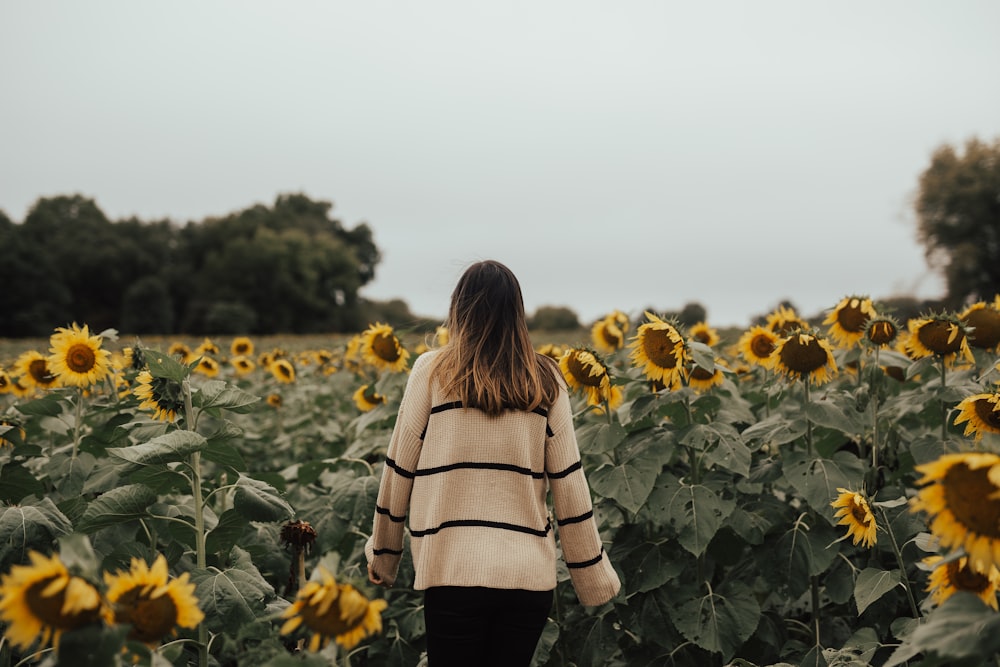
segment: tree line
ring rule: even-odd
[[[0,210],[0,283],[3,287],[3,315],[0,319],[0,337],[48,336],[54,327],[75,321],[99,331],[109,327],[136,334],[316,333],[357,331],[367,325],[367,314],[358,290],[373,279],[380,255],[367,223],[349,229],[329,215],[333,204],[298,194],[279,195],[272,206],[256,205],[228,215],[180,225],[171,221],[109,220],[93,200],[77,194],[38,199],[19,225]]]

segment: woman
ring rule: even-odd
[[[590,493],[581,465],[568,394],[559,369],[550,359],[535,352],[527,329],[520,286],[512,271],[496,261],[482,261],[466,269],[453,292],[447,322],[449,340],[442,348],[418,356],[408,379],[389,446],[377,502],[372,536],[366,544],[369,578],[375,584],[392,586],[402,554],[404,522],[408,519],[415,572],[414,589],[423,590],[429,667],[529,664],[545,624],[556,584],[556,530],[577,596],[583,605],[603,605],[618,593],[621,583],[603,548],[594,519]],[[549,490],[553,501],[555,526],[551,522],[546,497]]]

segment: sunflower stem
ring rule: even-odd
[[[820,637],[820,601],[818,576],[814,575],[810,577],[811,604],[813,619],[813,629],[816,647],[821,646]]]
[[[808,413],[808,409],[811,402],[810,393],[810,383],[808,378],[803,378],[804,388],[804,399],[806,411],[806,437],[807,453],[810,457],[813,453],[813,443],[812,422]]]
[[[905,562],[902,557],[901,550],[896,539],[887,514],[883,508],[879,508],[886,530],[889,536],[892,548],[901,573],[902,581],[908,600],[913,618],[917,619],[922,618],[912,590],[912,585],[907,574]]]
[[[76,412],[74,424],[74,435],[73,446],[71,456],[71,463],[76,461],[80,439],[82,415],[83,391],[83,387],[77,387],[76,408]]]
[[[201,478],[200,451],[196,451],[191,454],[190,464],[192,471],[192,491],[194,498],[195,521],[196,557],[197,568],[204,570],[207,566],[205,525],[204,520],[204,503]],[[182,383],[182,391],[184,399],[185,419],[185,427],[190,430],[194,430],[195,424],[192,394],[189,379],[185,378]],[[203,621],[198,627],[198,667],[208,667],[208,631]]]
[[[877,470],[878,466],[878,451],[879,447],[878,428],[878,413],[879,401],[878,392],[875,379],[877,373],[882,373],[879,357],[880,348],[876,347],[874,353],[874,367],[871,373],[871,380],[869,385],[870,395],[870,399],[872,403],[872,468]],[[881,374],[877,377],[881,378]]]
[[[948,405],[944,398],[944,390],[946,386],[946,367],[944,355],[939,355],[940,366],[942,397],[941,403],[942,413],[942,443],[946,442],[948,438],[947,431],[947,423]]]

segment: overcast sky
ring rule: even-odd
[[[334,203],[333,215],[347,227],[368,223],[384,257],[364,295],[376,299],[403,298],[417,314],[444,317],[453,283],[470,262],[491,257],[509,265],[520,278],[528,312],[542,305],[569,306],[586,322],[611,310],[672,309],[700,301],[717,326],[740,325],[789,298],[805,316],[823,311],[848,294],[940,296],[943,283],[929,272],[915,237],[910,201],[935,146],[1000,136],[1000,1],[977,1],[586,1],[371,0],[146,2],[4,0],[0,7],[0,210],[19,222],[39,196],[80,193],[93,198],[109,218],[173,219],[179,223],[232,212],[292,191]]]

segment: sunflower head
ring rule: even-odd
[[[175,422],[178,412],[183,414],[184,406],[183,389],[179,383],[172,379],[161,377],[155,377],[148,371],[139,371],[136,377],[136,385],[132,392],[140,401],[139,408],[153,411],[156,420]]]
[[[945,549],[964,549],[976,571],[985,572],[1000,560],[1000,455],[982,452],[966,452],[943,455],[934,461],[914,467],[923,476],[918,482],[922,487],[909,503],[912,512],[922,511],[928,515],[930,531]]]
[[[869,549],[876,544],[877,536],[877,525],[869,503],[866,497],[860,493],[843,488],[838,488],[838,497],[831,503],[831,507],[836,508],[835,518],[839,519],[838,524],[847,527],[847,537],[851,537],[855,546],[861,544]]]
[[[924,566],[933,568],[929,576],[926,589],[930,594],[931,601],[938,606],[957,592],[962,591],[974,594],[995,610],[998,609],[997,591],[1000,584],[1000,571],[992,564],[987,571],[980,571],[972,567],[967,556],[952,558],[945,562],[941,556],[931,556],[923,559]]]
[[[376,392],[374,386],[366,384],[358,388],[354,393],[352,397],[358,409],[364,412],[368,412],[381,405],[386,402],[386,397]]]
[[[591,339],[596,350],[606,354],[610,354],[622,348],[625,341],[625,335],[629,328],[629,319],[623,312],[617,310],[596,321],[591,329]]]
[[[973,359],[968,342],[968,331],[964,323],[956,316],[949,314],[933,314],[925,317],[911,319],[908,323],[909,335],[906,339],[905,344],[908,356],[915,359],[931,356],[937,356],[950,363],[961,357],[972,363]]]
[[[191,349],[185,344],[181,342],[173,342],[168,349],[168,355],[175,357],[182,363],[185,364],[192,362],[193,357]]]
[[[622,398],[621,389],[613,386],[608,368],[595,351],[582,347],[575,347],[567,350],[559,360],[560,368],[570,388],[583,391],[587,398],[588,405],[595,406],[602,406],[607,401],[614,409]]]
[[[961,320],[969,326],[969,344],[980,349],[992,349],[997,347],[1000,342],[1000,310],[991,304],[989,305],[984,302],[978,302],[968,307],[960,316]]]
[[[52,371],[47,357],[35,350],[28,350],[21,354],[14,363],[14,374],[27,388],[50,389],[60,385],[58,376]]]
[[[958,414],[955,418],[954,425],[966,423],[964,436],[974,435],[977,441],[981,440],[985,433],[1000,434],[1000,392],[996,393],[983,393],[970,396],[962,400],[957,406]]]
[[[205,355],[200,357],[197,365],[195,366],[194,371],[208,377],[215,377],[219,374],[220,366],[218,362],[212,357]]]
[[[540,354],[544,355],[556,361],[560,359],[566,350],[565,346],[552,343],[547,343],[541,345],[536,351]]]
[[[203,355],[210,356],[216,356],[219,354],[220,350],[219,346],[210,339],[205,337],[203,340],[195,350],[194,353],[197,356]]]
[[[787,336],[791,331],[809,329],[810,325],[798,315],[794,309],[784,305],[779,305],[777,308],[766,316],[766,321],[764,326],[774,333],[780,336]]]
[[[688,330],[688,337],[698,342],[711,347],[717,344],[721,339],[716,329],[709,326],[706,322],[702,321],[691,326]]]
[[[273,408],[281,408],[283,401],[281,395],[276,393],[270,393],[266,398],[267,405]]]
[[[382,631],[381,613],[388,605],[383,599],[370,600],[349,584],[337,584],[332,575],[320,565],[314,578],[300,589],[294,602],[280,616],[286,620],[280,631],[283,636],[303,629],[312,633],[308,650],[319,651],[332,639],[345,650],[352,649],[365,638]]]
[[[176,632],[176,627],[195,628],[203,620],[204,614],[199,608],[194,583],[189,582],[189,574],[185,572],[176,578],[170,579],[165,557],[159,553],[151,568],[140,558],[132,558],[129,571],[119,571],[114,574],[106,572],[104,576],[107,587],[107,599],[111,603],[116,623],[130,625],[129,638],[155,647],[166,637]]]
[[[827,316],[823,323],[829,325],[828,334],[840,347],[849,348],[857,344],[864,335],[868,322],[877,315],[870,298],[866,296],[847,296],[836,305]]]
[[[363,360],[380,370],[388,370],[392,372],[401,372],[407,368],[407,361],[410,355],[395,334],[393,328],[387,324],[376,323],[364,331],[361,337],[360,353]]]
[[[103,338],[99,335],[91,335],[87,325],[81,327],[74,323],[69,328],[58,327],[50,338],[50,354],[48,361],[51,372],[58,376],[63,385],[87,388],[104,380],[111,373],[110,352],[102,347]]]
[[[23,427],[20,419],[12,416],[0,417],[0,448],[7,446],[14,446],[18,443],[24,443],[26,436],[26,432]]]
[[[723,368],[727,366],[722,359],[717,358],[713,369],[709,370],[697,365],[693,366],[688,375],[688,385],[697,393],[703,393],[716,386],[721,385],[725,378]]]
[[[780,338],[777,334],[767,327],[757,325],[752,327],[742,334],[737,343],[737,348],[742,356],[749,364],[758,366],[769,367],[770,359],[776,348]]]
[[[13,381],[7,371],[1,368],[0,369],[0,395],[7,393],[11,393],[13,391],[12,387]]]
[[[450,333],[447,327],[442,325],[436,326],[434,337],[434,342],[436,347],[442,347],[448,343],[450,339]]]
[[[57,554],[49,557],[32,550],[29,554],[30,565],[13,565],[9,573],[0,577],[0,620],[7,625],[4,635],[13,645],[26,650],[38,641],[39,647],[56,646],[62,633],[107,619],[107,610],[96,587],[82,577],[71,575]]]
[[[240,336],[233,339],[230,346],[230,351],[233,357],[237,357],[241,356],[246,357],[252,357],[254,353],[254,344],[250,338],[245,336]]]
[[[820,385],[830,381],[838,371],[831,347],[826,339],[815,333],[798,330],[779,340],[776,348],[770,359],[770,366],[791,380],[802,379],[812,384]]]
[[[630,356],[633,366],[640,368],[649,380],[660,382],[667,387],[676,387],[685,379],[687,366],[691,360],[691,353],[675,322],[663,319],[648,311],[645,314],[647,321],[638,327],[630,345],[632,349]]]
[[[900,325],[895,319],[888,315],[876,315],[867,321],[862,339],[862,342],[868,345],[882,348],[893,345],[900,333]]]
[[[294,365],[287,359],[281,357],[270,362],[268,367],[273,377],[280,382],[286,384],[290,384],[295,382],[296,374]]]
[[[230,363],[238,376],[244,376],[250,374],[255,370],[256,366],[253,360],[248,356],[237,355],[230,359]]]

